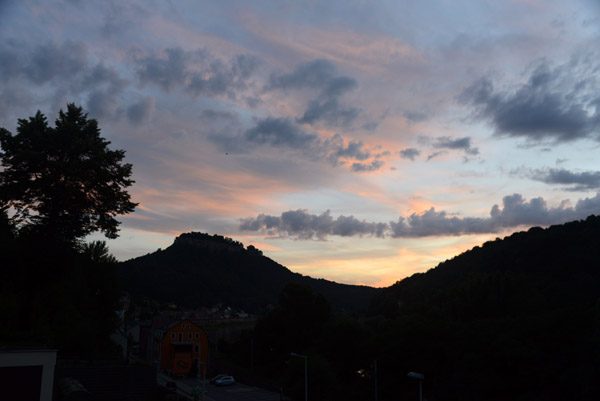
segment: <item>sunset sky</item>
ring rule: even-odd
[[[487,241],[535,226],[558,224],[600,213],[600,3],[596,1],[512,0],[361,1],[357,0],[267,1],[52,1],[0,0],[0,125],[15,134],[17,121],[41,110],[53,124],[59,110],[71,102],[81,105],[99,124],[112,149],[126,149],[126,162],[133,164],[132,199],[140,204],[135,213],[122,217],[120,239],[108,241],[111,250],[121,261],[169,246],[179,233],[194,231],[224,235],[263,250],[264,254],[295,272],[345,283],[386,286]]]

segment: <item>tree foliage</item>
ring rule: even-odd
[[[74,243],[93,232],[101,231],[109,238],[117,238],[119,222],[115,216],[132,212],[137,204],[132,202],[126,188],[132,185],[132,165],[122,162],[125,154],[124,150],[109,150],[110,142],[101,137],[97,121],[88,118],[81,108],[69,103],[66,112],[60,111],[54,127],[50,127],[45,116],[39,110],[34,117],[18,120],[17,134],[13,135],[6,129],[0,127],[0,160],[2,167],[0,174],[0,210],[8,211],[12,223],[21,230],[46,234],[65,243]]]
[[[109,142],[102,138],[96,121],[88,118],[81,108],[69,103],[66,113],[61,110],[54,128],[49,127],[45,116],[39,112],[27,120],[19,120],[16,136],[0,127],[0,278],[0,343],[15,344],[33,344],[37,346],[57,348],[62,356],[93,358],[114,356],[115,348],[109,337],[118,324],[115,313],[120,295],[120,288],[116,274],[116,259],[110,255],[104,242],[81,243],[84,236],[100,230],[109,238],[116,238],[119,224],[115,215],[132,212],[135,206],[126,190],[131,184],[131,164],[123,164],[124,151],[108,149]]]
[[[59,244],[54,242],[32,241],[27,236],[4,240],[0,257],[0,306],[0,343],[34,344],[39,346],[59,349],[59,354],[87,358],[106,358],[114,355],[109,337],[116,327],[117,321],[114,311],[117,310],[120,291],[116,275],[116,264],[108,257],[94,260],[85,252],[81,252],[65,244]]]

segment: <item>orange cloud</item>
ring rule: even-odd
[[[419,214],[435,206],[434,204],[419,193],[416,193],[406,199],[406,204],[407,208],[402,212],[402,215],[409,215],[413,213]]]

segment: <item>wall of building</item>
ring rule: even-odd
[[[208,361],[208,339],[203,329],[188,319],[179,322],[166,330],[163,335],[161,342],[160,357],[161,361],[160,368],[177,374],[181,374],[185,363],[193,363],[194,359],[198,364],[198,372],[203,376],[205,365]],[[183,346],[177,348],[176,344],[191,344],[190,351],[182,350]]]

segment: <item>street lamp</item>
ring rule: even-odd
[[[292,356],[299,357],[304,359],[305,371],[305,401],[309,400],[308,399],[307,394],[307,356],[302,355],[298,354],[292,352],[292,353],[289,354]]]
[[[418,380],[419,382],[419,400],[422,401],[422,382],[424,379],[424,375],[420,373],[414,372],[410,372],[409,371],[408,376],[410,379]]]

